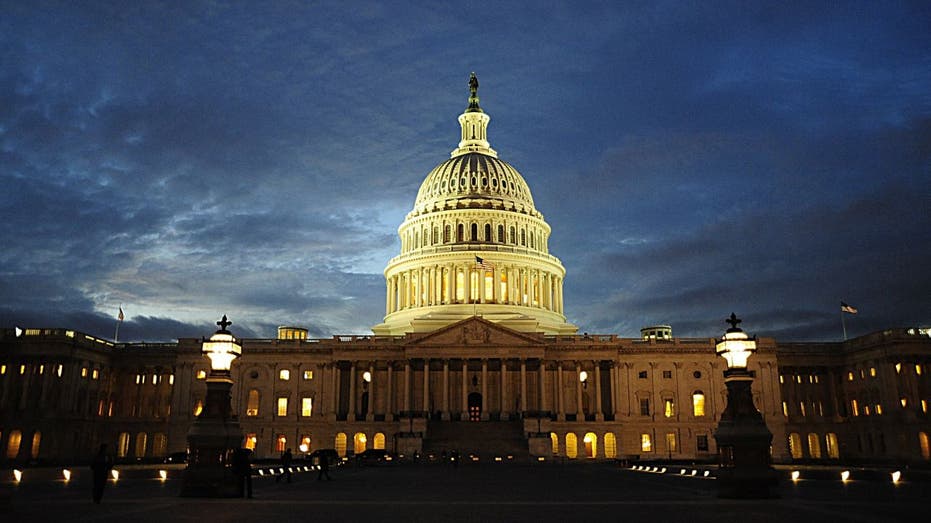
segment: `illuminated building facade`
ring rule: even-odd
[[[487,140],[488,115],[480,108],[474,76],[468,108],[459,118],[462,138],[450,158],[431,171],[421,186],[413,208],[399,228],[401,251],[386,267],[386,315],[371,335],[308,339],[306,328],[281,327],[276,339],[242,339],[242,355],[232,364],[233,406],[248,445],[262,458],[276,457],[286,448],[334,448],[344,455],[382,447],[402,453],[458,450],[482,455],[557,456],[573,459],[713,459],[717,453],[713,433],[725,405],[724,360],[716,356],[714,338],[677,339],[668,325],[645,327],[638,338],[578,333],[563,315],[563,265],[548,250],[549,226],[534,205],[528,184],[513,166],[499,159]],[[89,458],[100,442],[110,442],[120,458],[157,458],[185,449],[187,433],[204,404],[209,366],[198,338],[163,344],[112,342],[66,329],[0,330],[0,452],[9,460],[75,461]],[[772,452],[775,461],[814,460],[929,461],[931,337],[920,329],[893,329],[839,343],[783,343],[764,337],[748,366],[754,372],[753,399],[774,436]]]

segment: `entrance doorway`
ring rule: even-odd
[[[468,395],[468,403],[469,421],[481,421],[482,405],[482,397],[480,393],[473,392]]]

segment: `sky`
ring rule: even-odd
[[[427,174],[457,146],[460,114],[467,105],[469,72],[478,74],[482,107],[491,117],[489,140],[501,158],[520,170],[552,231],[548,248],[566,267],[565,316],[583,332],[636,337],[645,325],[670,324],[676,337],[718,337],[731,311],[742,317],[746,331],[783,340],[841,340],[841,300],[860,311],[844,318],[849,337],[893,327],[931,326],[931,4],[924,2],[693,2],[689,1],[351,2],[72,2],[0,1],[0,326],[68,328],[113,339],[121,306],[120,341],[156,341],[211,334],[220,315],[229,314],[240,337],[274,337],[278,325],[305,326],[313,337],[369,333],[385,314],[384,267],[401,250],[397,232]]]

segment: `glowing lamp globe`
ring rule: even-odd
[[[716,343],[716,353],[724,358],[729,369],[746,369],[748,358],[757,350],[755,338],[751,338],[736,325],[741,322],[733,312],[727,322],[731,323],[732,327],[728,329],[722,338]]]
[[[203,342],[202,351],[210,360],[212,371],[229,371],[233,360],[241,355],[242,351],[242,347],[238,342],[226,328],[231,324],[224,315],[221,321],[216,323],[222,328],[207,340]]]

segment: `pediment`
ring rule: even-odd
[[[542,334],[520,332],[494,323],[479,317],[471,317],[429,333],[409,334],[411,338],[407,345],[423,347],[449,347],[478,346],[497,347],[501,346],[513,348],[518,347],[537,347],[544,343]]]

